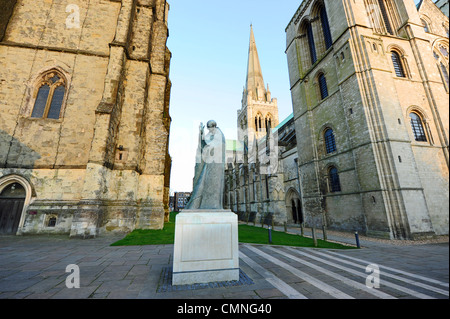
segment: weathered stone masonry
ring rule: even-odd
[[[170,127],[169,103],[171,83],[169,79],[170,52],[166,46],[168,34],[167,22],[169,6],[165,0],[22,0],[14,1],[6,0],[0,29],[0,192],[11,183],[19,183],[28,193],[17,230],[17,234],[42,233],[54,233],[69,234],[73,237],[93,237],[106,232],[126,232],[138,228],[161,229],[168,212],[169,181],[171,160],[168,152],[168,142]],[[36,83],[42,73],[54,71],[65,79],[66,89],[59,119],[30,117],[36,98]],[[47,224],[49,216],[57,217],[55,225]]]
[[[346,230],[356,230],[370,235],[391,238],[411,239],[435,235],[448,234],[448,182],[449,148],[448,19],[431,0],[423,0],[417,9],[412,0],[363,0],[359,1],[339,0],[304,0],[286,28],[287,42],[287,53],[297,139],[299,173],[306,225]],[[331,128],[336,146],[334,150],[327,151],[324,133]],[[327,16],[330,39],[328,49],[325,42],[324,11]],[[338,172],[340,187],[332,190],[332,182],[336,183],[336,174],[331,175],[331,168]],[[421,119],[413,124],[411,115]],[[316,60],[312,59],[310,52],[315,50]],[[323,86],[327,89],[326,95],[321,97]]]

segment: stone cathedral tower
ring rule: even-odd
[[[170,52],[166,46],[168,31],[167,23],[169,6],[165,0],[2,0],[0,10],[0,233],[17,234],[39,233],[66,234],[75,237],[89,238],[108,232],[127,232],[136,228],[147,229],[161,229],[168,211],[169,183],[171,159],[168,153],[168,142],[170,126],[169,105],[171,83],[169,79]]]
[[[417,7],[412,0],[304,0],[286,28],[287,56],[293,104],[298,153],[298,166],[306,224],[344,230],[357,230],[372,236],[401,239],[410,239],[449,234],[449,20],[431,0],[422,0]]]
[[[274,128],[279,124],[277,99],[271,98],[271,94],[269,90],[269,86],[266,88],[263,77],[254,34],[252,25],[251,25],[248,63],[246,84],[243,91],[242,104],[241,110],[238,110],[238,139],[242,142],[246,141],[250,142],[265,136],[268,128]]]

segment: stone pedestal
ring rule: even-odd
[[[237,215],[228,210],[187,210],[177,215],[176,220],[174,253],[172,285],[181,285],[239,280],[238,224]]]

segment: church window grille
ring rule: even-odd
[[[324,98],[328,97],[328,92],[326,79],[324,75],[325,74],[320,74],[318,78],[319,87],[320,91],[321,99],[326,99]]]
[[[414,137],[416,141],[423,142],[427,142],[427,140],[423,124],[421,117],[417,114],[413,112],[414,113],[410,113],[411,123],[411,125]]]
[[[323,30],[325,42],[326,49],[328,50],[332,45],[332,39],[330,30],[329,23],[325,7],[322,7],[320,12],[320,16]]]
[[[394,51],[393,50],[391,55],[393,64],[395,71],[397,77],[406,77],[404,69],[402,63],[400,55],[396,52]]]
[[[336,151],[336,146],[334,133],[332,129],[327,129],[324,134],[324,136],[326,152],[328,154],[332,153]]]
[[[335,167],[331,167],[329,170],[329,186],[330,190],[332,193],[336,192],[340,192],[341,190],[340,180],[337,168]]]

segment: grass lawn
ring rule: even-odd
[[[130,246],[149,245],[174,244],[175,222],[176,213],[170,213],[170,220],[165,226],[163,230],[135,230],[127,235],[126,237],[112,244],[111,246]],[[264,228],[240,224],[238,227],[239,239],[239,243],[265,244],[269,244],[268,229]],[[302,237],[298,235],[294,235],[272,230],[272,245],[279,245],[303,247],[315,247],[312,239],[308,237]],[[356,247],[347,246],[318,239],[318,248],[345,249],[355,249]]]
[[[268,229],[264,228],[240,224],[239,227],[239,243],[269,244],[269,240]],[[300,247],[314,247],[314,242],[312,238],[300,236],[272,230],[272,241],[271,245],[293,246]],[[317,248],[342,249],[353,249],[357,247],[347,246],[332,242],[325,241],[318,238],[317,243]]]
[[[170,213],[169,222],[165,223],[164,229],[160,230],[142,230],[138,229],[131,232],[123,239],[111,244],[111,246],[132,246],[151,245],[155,245],[174,244],[175,224],[175,219],[176,213]]]

